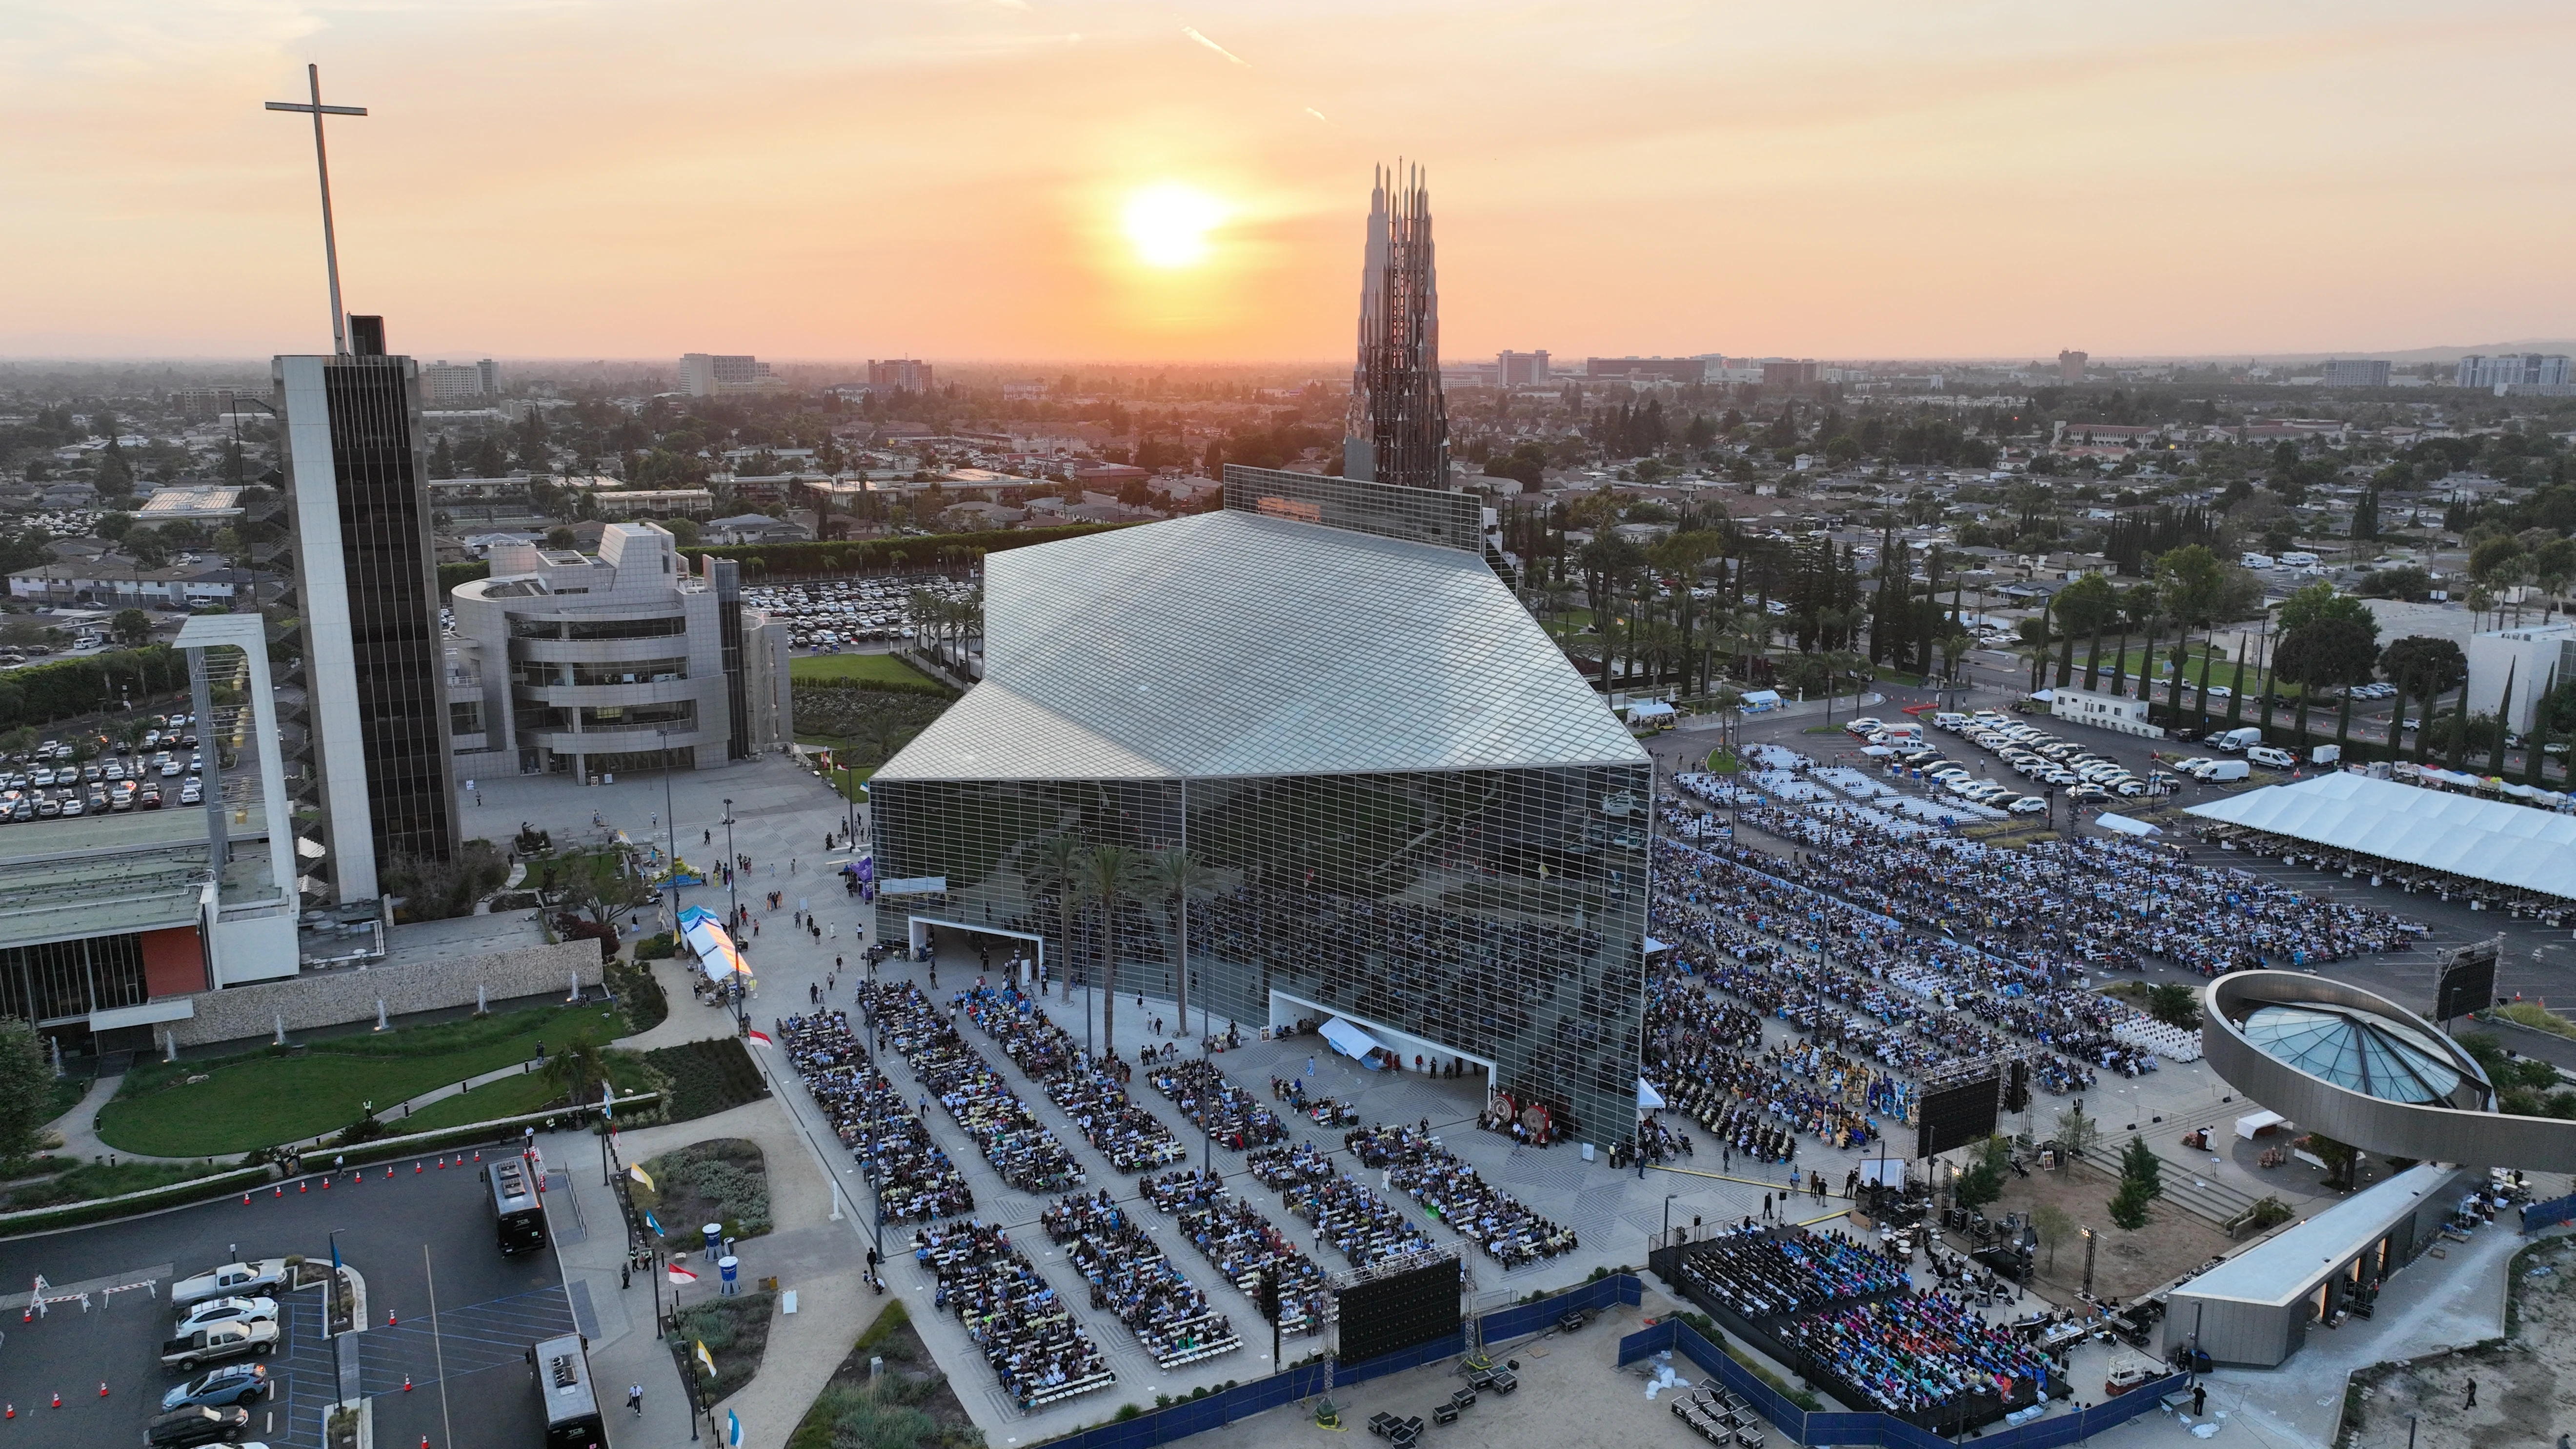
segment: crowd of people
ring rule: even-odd
[[[1051,1080],[1046,1087],[1048,1098],[1067,1114],[1088,1141],[1108,1158],[1114,1168],[1123,1173],[1146,1172],[1180,1163],[1189,1156],[1184,1146],[1158,1117],[1132,1100],[1114,1075],[1104,1067],[1086,1066]]]
[[[1532,1212],[1509,1193],[1492,1186],[1475,1169],[1444,1148],[1423,1123],[1420,1128],[1378,1126],[1349,1132],[1344,1143],[1365,1165],[1386,1170],[1389,1187],[1406,1192],[1429,1213],[1481,1247],[1486,1254],[1507,1269],[1572,1251],[1579,1246],[1576,1233]]]
[[[1432,1245],[1421,1229],[1347,1173],[1319,1181],[1309,1180],[1288,1185],[1282,1193],[1290,1213],[1315,1228],[1319,1242],[1331,1244],[1356,1268]]]
[[[2048,1364],[2039,1352],[1948,1294],[1911,1294],[1845,1305],[1792,1317],[1773,1329],[1781,1341],[1812,1360],[1811,1377],[1837,1387],[1837,1398],[1929,1425],[1969,1424],[1992,1418],[2005,1406],[2032,1401],[2045,1388]]]
[[[1338,1174],[1327,1151],[1308,1143],[1281,1144],[1249,1152],[1245,1169],[1266,1187],[1284,1193],[1296,1185],[1328,1182]]]
[[[1227,1079],[1211,1062],[1203,1058],[1186,1058],[1155,1064],[1147,1069],[1150,1083],[1217,1143],[1238,1152],[1283,1142],[1289,1130],[1276,1114]]]
[[[971,1219],[963,1223],[935,1224],[915,1232],[914,1259],[936,1279],[934,1306],[952,1311],[1020,1409],[1026,1412],[1109,1386],[1116,1380],[1099,1349],[1044,1278],[999,1228]]]
[[[1067,1248],[1067,1258],[1090,1285],[1091,1307],[1114,1312],[1163,1369],[1169,1370],[1238,1350],[1243,1346],[1226,1316],[1212,1309],[1204,1292],[1190,1282],[1128,1212],[1103,1189],[1092,1195],[1069,1195],[1042,1212],[1040,1225],[1052,1242]]]
[[[953,1025],[911,981],[861,984],[862,999],[872,1003],[877,1023],[915,1075],[973,1141],[1005,1183],[1023,1193],[1060,1193],[1088,1181],[1080,1162],[1035,1117],[994,1068],[959,1036]]]
[[[1909,1284],[1904,1266],[1883,1253],[1860,1246],[1841,1233],[1756,1230],[1729,1231],[1691,1249],[1681,1262],[1685,1282],[1750,1322],[1761,1322],[1904,1290]]]
[[[963,1174],[932,1139],[929,1130],[899,1091],[871,1064],[840,1010],[788,1017],[776,1023],[779,1046],[845,1147],[863,1164],[874,1164],[880,1222],[913,1222],[972,1213],[975,1201]]]
[[[1212,1169],[1173,1173],[1145,1182],[1147,1195],[1159,1211],[1175,1216],[1182,1231],[1227,1278],[1259,1305],[1261,1277],[1266,1273],[1275,1275],[1279,1286],[1278,1324],[1283,1334],[1307,1334],[1321,1331],[1326,1274],[1256,1208],[1227,1190]]]

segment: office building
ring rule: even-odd
[[[871,359],[868,363],[870,388],[880,390],[899,390],[918,394],[930,392],[934,384],[933,365],[918,359]]]
[[[195,388],[174,390],[170,397],[170,404],[173,411],[192,419],[212,418],[233,410],[236,397],[236,389],[226,388]]]
[[[1815,385],[1820,379],[1819,365],[1814,359],[1793,360],[1765,360],[1761,365],[1761,382],[1764,387],[1802,387]]]
[[[2090,355],[2082,351],[2062,350],[2058,357],[2058,370],[2061,380],[2080,382],[2084,380]]]
[[[763,389],[780,385],[768,365],[749,355],[716,355],[693,353],[680,358],[680,390],[690,397],[708,397]]]
[[[1342,1016],[1403,1056],[1468,1057],[1495,1087],[1546,1105],[1583,1140],[1609,1143],[1634,1129],[1652,769],[1641,749],[1485,563],[1471,497],[1229,466],[1224,510],[989,556],[985,679],[872,778],[882,935],[900,941],[941,925],[1020,940],[1002,942],[1099,981],[1098,948],[1086,934],[1067,963],[1037,853],[1057,833],[1148,851],[1184,848],[1232,884],[1190,912],[1191,1001],[1245,1027]],[[1116,935],[1120,991],[1171,998],[1179,968],[1171,913],[1145,900]]]
[[[2528,734],[2534,727],[2537,702],[2560,682],[2576,678],[2576,622],[2559,619],[2472,634],[2466,650],[2468,707],[2476,714],[2502,714],[2507,730]],[[2512,699],[2505,698],[2509,683]]]
[[[1382,168],[1377,173],[1367,227],[1357,355],[1346,421],[1344,476],[1410,488],[1443,489],[1449,484],[1446,422],[1438,356],[1437,283],[1428,195],[1420,167],[1401,176]]]
[[[2329,387],[2383,388],[2389,386],[2391,363],[2386,360],[2362,359],[2330,359],[2324,363],[2321,374],[2322,385]]]
[[[2570,380],[2570,359],[2564,355],[2532,354],[2470,355],[2462,357],[2456,366],[2455,386],[2501,392],[2521,388],[2566,387]]]
[[[1546,385],[1552,381],[1548,351],[1542,349],[1532,352],[1503,351],[1497,354],[1498,385],[1505,387]]]
[[[285,433],[284,472],[296,570],[294,607],[301,628],[311,770],[305,779],[310,818],[305,874],[323,896],[343,903],[377,898],[380,869],[396,859],[447,860],[456,842],[435,559],[432,547],[417,365],[412,358],[385,354],[381,317],[351,318],[352,355],[276,357],[271,379]]]
[[[447,653],[448,713],[461,778],[561,772],[585,779],[647,769],[707,769],[781,747],[789,740],[788,641],[786,625],[742,604],[738,563],[708,557],[694,574],[671,533],[655,523],[606,524],[595,556],[506,543],[490,550],[491,575],[454,589],[455,641]]]
[[[443,360],[420,368],[424,398],[430,402],[441,402],[496,398],[500,395],[498,367],[494,361],[487,359],[471,365],[451,364]]]
[[[1588,377],[1596,379],[1645,381],[1696,384],[1706,380],[1709,366],[1705,360],[1695,358],[1635,357],[1615,358],[1594,357],[1586,359],[1585,370]]]

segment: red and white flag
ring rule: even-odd
[[[773,1042],[768,1035],[757,1029],[752,1029],[747,1032],[748,1040],[753,1044],[764,1047],[773,1047]]]
[[[670,1283],[675,1286],[696,1282],[698,1275],[675,1261],[667,1264],[667,1272]]]

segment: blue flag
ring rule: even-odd
[[[666,1235],[650,1210],[646,1210],[643,1216],[646,1224],[654,1232],[657,1237]]]
[[[736,1412],[729,1410],[727,1416],[727,1430],[725,1442],[732,1449],[737,1449],[744,1443],[742,1425]]]

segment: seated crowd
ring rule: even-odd
[[[1102,1189],[1097,1195],[1070,1195],[1044,1211],[1040,1223],[1052,1242],[1068,1247],[1068,1259],[1091,1285],[1092,1308],[1113,1311],[1164,1370],[1237,1351],[1242,1345],[1225,1315],[1212,1310],[1204,1293],[1185,1277],[1132,1217]]]
[[[1309,1143],[1275,1145],[1248,1153],[1245,1168],[1256,1179],[1272,1190],[1284,1192],[1296,1185],[1329,1181],[1337,1174],[1328,1152]]]
[[[1175,1216],[1183,1232],[1235,1285],[1258,1304],[1260,1279],[1265,1271],[1278,1275],[1281,1282],[1279,1324],[1285,1334],[1320,1332],[1326,1275],[1255,1207],[1225,1189],[1220,1177],[1212,1171],[1175,1172],[1145,1183],[1147,1194],[1158,1210]]]
[[[1125,1069],[1114,1057],[1097,1063],[1030,998],[1009,985],[998,989],[982,984],[953,998],[957,1011],[986,1030],[1030,1078],[1045,1083],[1048,1096],[1118,1171],[1132,1173],[1175,1164],[1188,1155],[1168,1127],[1151,1113],[1133,1103],[1122,1086]]]
[[[1007,1185],[1024,1193],[1062,1192],[1088,1180],[1078,1161],[1036,1118],[983,1057],[971,1048],[915,985],[905,982],[874,985],[874,1009],[881,1028],[888,1032],[915,1074],[975,1143]]]
[[[972,1212],[975,1201],[962,1173],[932,1139],[928,1129],[899,1091],[869,1063],[843,1012],[837,1010],[788,1018],[777,1023],[778,1043],[841,1141],[862,1164],[875,1164],[880,1220],[886,1222],[918,1221]]]
[[[1510,1194],[1488,1184],[1475,1169],[1451,1153],[1425,1131],[1380,1125],[1372,1130],[1353,1130],[1344,1141],[1365,1165],[1386,1168],[1390,1186],[1405,1191],[1434,1216],[1477,1244],[1506,1269],[1571,1251],[1578,1247],[1577,1234],[1530,1211]]]
[[[916,1232],[913,1245],[916,1260],[936,1277],[934,1306],[952,1311],[1019,1407],[1026,1412],[1113,1384],[1115,1379],[1100,1350],[1073,1317],[1056,1292],[999,1229],[971,1219],[962,1224],[934,1225]]]
[[[1857,1392],[1855,1407],[1867,1406],[1921,1422],[1990,1416],[1991,1407],[1978,1401],[1990,1398],[1996,1406],[2032,1399],[2045,1388],[2048,1364],[2036,1350],[1945,1294],[1912,1295],[1838,1307],[1792,1317],[1774,1329],[1782,1342],[1808,1355],[1823,1374]]]
[[[1217,1144],[1239,1151],[1268,1146],[1285,1140],[1289,1131],[1277,1115],[1226,1079],[1214,1065],[1201,1057],[1151,1065],[1148,1075],[1155,1088],[1176,1105],[1191,1122],[1211,1134]]]
[[[1752,1323],[1807,1312],[1905,1289],[1908,1281],[1904,1267],[1884,1254],[1862,1247],[1843,1235],[1802,1232],[1733,1231],[1693,1248],[1682,1261],[1684,1280]]]
[[[1298,1183],[1283,1192],[1290,1213],[1316,1228],[1319,1241],[1332,1244],[1355,1268],[1431,1246],[1430,1239],[1421,1229],[1348,1174],[1327,1181]]]

